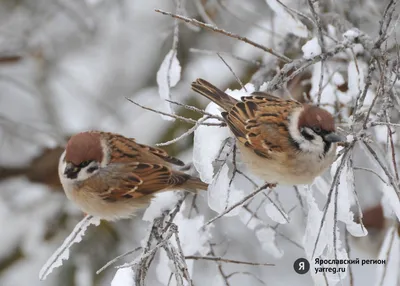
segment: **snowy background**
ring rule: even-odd
[[[377,285],[398,286],[400,196],[398,171],[400,92],[399,5],[396,1],[352,0],[335,1],[323,0],[251,0],[135,1],[121,0],[39,1],[0,1],[0,286],[31,285],[85,286],[96,285],[131,286],[135,283],[148,240],[155,247],[154,229],[159,230],[161,210],[178,210],[172,216],[179,233],[170,228],[164,235],[172,236],[155,254],[144,274],[146,285],[181,285],[191,285],[184,278],[190,275],[193,285]],[[209,191],[194,197],[190,194],[182,201],[178,194],[164,194],[134,219],[110,223],[94,221],[79,242],[63,252],[64,263],[40,282],[39,277],[42,267],[83,218],[83,214],[65,197],[57,177],[58,158],[69,135],[89,128],[119,133],[145,144],[170,143],[163,147],[170,153],[193,165],[201,178],[210,184]],[[335,115],[340,132],[347,136],[348,144],[337,151],[340,156],[330,169],[310,186],[282,187],[257,193],[238,207],[204,227],[206,223],[256,190],[263,183],[241,165],[239,153],[235,161],[232,139],[226,127],[194,125],[195,121],[218,124],[218,108],[190,90],[190,83],[197,78],[204,78],[237,98],[259,89],[287,98],[320,104]],[[308,274],[298,276],[293,269],[293,262],[299,257],[333,259],[386,259],[386,265],[353,265],[340,275],[315,275],[313,264]],[[212,25],[234,34],[228,35],[207,29],[193,21],[189,23],[158,13],[155,9],[171,12]],[[183,122],[142,109],[125,98],[148,107],[192,119]],[[206,110],[204,114],[168,103],[165,98]],[[99,271],[109,261],[138,247],[142,247]],[[185,265],[188,270],[176,271],[178,265]],[[251,180],[236,172],[235,166]],[[239,35],[253,42],[238,40]],[[114,268],[123,264],[134,267]]]

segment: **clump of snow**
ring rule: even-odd
[[[152,222],[155,218],[159,217],[164,211],[169,210],[176,204],[179,198],[177,193],[175,192],[161,192],[163,193],[158,193],[152,200],[150,204],[144,213],[142,218],[145,222],[146,221]]]
[[[229,185],[232,175],[229,171],[229,168],[227,164],[224,164],[219,171],[208,188],[208,203],[210,208],[220,214],[233,205],[239,201],[244,197],[244,193],[236,188],[234,182]],[[241,208],[235,208],[230,212],[224,215],[227,216],[236,216],[239,212]]]
[[[339,178],[339,182],[337,198],[338,209],[337,212],[337,219],[341,221],[346,224],[346,227],[350,234],[358,237],[362,236],[366,236],[369,232],[360,224],[354,222],[354,213],[350,210],[351,206],[355,204],[355,186],[353,169],[350,165],[350,160],[347,160],[342,170]],[[335,170],[335,173],[340,162],[338,159],[332,166],[331,170]],[[336,199],[336,195],[332,195],[332,199]]]
[[[343,34],[343,37],[353,42],[354,42],[355,39],[361,35],[360,29],[359,31],[357,28],[353,28],[347,31]]]
[[[381,190],[383,195],[382,200],[382,205],[384,209],[384,213],[388,214],[389,213],[394,213],[397,217],[398,220],[400,220],[400,201],[398,196],[396,192],[393,187],[393,186],[382,183],[383,186],[379,189]]]
[[[345,82],[344,78],[341,73],[337,72],[335,72],[332,77],[332,81],[335,85],[339,86],[344,84]]]
[[[127,268],[122,268],[118,269],[111,283],[111,286],[135,286],[136,284],[134,280],[134,272],[132,268],[130,267],[125,267]]]
[[[238,100],[239,100],[244,96],[249,96],[255,91],[255,87],[253,84],[249,83],[248,83],[244,85],[245,89],[242,89],[244,88],[238,90],[238,89],[235,90],[227,89],[225,92],[232,97]]]
[[[334,228],[334,204],[335,198],[333,198],[327,207],[327,211],[322,228],[320,231],[321,222],[323,215],[323,211],[320,210],[313,196],[312,189],[310,188],[306,192],[306,197],[308,208],[307,222],[305,234],[303,239],[303,243],[306,254],[311,264],[311,269],[315,269],[315,258],[328,259],[348,259],[347,251],[343,248],[338,227]],[[328,285],[334,285],[341,280],[345,279],[347,272],[343,273],[315,273],[314,270],[311,274],[314,281],[315,285],[325,285],[326,280],[328,280]],[[334,245],[334,232],[336,232],[336,248]],[[348,267],[346,266],[341,266],[342,267]]]
[[[204,216],[200,215],[193,218],[187,218],[182,213],[178,213],[173,222],[178,226],[180,242],[184,255],[194,255],[198,253],[202,255],[207,255],[209,250],[208,243],[211,237],[209,230],[209,227],[203,228],[204,222]],[[175,271],[175,267],[168,257],[165,251],[161,249],[160,254],[160,258],[156,268],[157,279],[162,283],[169,280],[170,274]],[[194,260],[186,260],[187,268],[190,276],[191,274],[192,276]],[[173,246],[177,247],[176,241],[173,236],[170,240]],[[185,203],[182,207],[186,207]]]
[[[53,254],[47,261],[44,265],[40,271],[39,276],[39,280],[45,280],[48,275],[56,268],[62,266],[64,260],[69,260],[69,250],[72,245],[80,242],[88,227],[93,224],[93,225],[97,226],[101,223],[99,218],[88,215],[79,222],[69,236],[65,239],[63,243]]]
[[[267,215],[274,221],[281,224],[285,224],[287,223],[289,219],[288,215],[275,205],[276,204],[271,203],[267,203],[265,206],[265,210]]]
[[[316,56],[321,54],[322,51],[320,46],[316,37],[315,37],[308,41],[302,46],[303,56],[304,59],[310,59]]]
[[[162,99],[170,99],[170,88],[175,86],[179,82],[181,75],[181,67],[178,59],[177,58],[177,52],[173,50],[170,50],[164,59],[157,73],[157,82],[159,90],[159,94]],[[170,103],[166,102],[166,112],[171,113],[173,112]],[[161,116],[167,120],[173,120],[173,118],[165,116]]]
[[[366,63],[361,59],[357,59],[357,63],[354,61],[350,61],[348,67],[348,88],[347,95],[352,99],[357,98],[360,92],[364,89],[365,83],[365,73],[368,68]],[[365,98],[363,108],[366,109],[371,105],[374,95],[370,88],[368,89],[367,94]]]
[[[284,252],[277,246],[276,241],[276,234],[275,230],[268,226],[261,220],[253,216],[251,213],[244,209],[242,209],[239,214],[239,217],[243,224],[245,224],[250,230],[254,231],[257,238],[260,243],[263,250],[277,258],[281,258],[283,256]]]
[[[289,32],[297,36],[302,38],[306,38],[308,35],[308,30],[306,26],[294,15],[283,6],[279,1],[273,0],[266,0],[266,2],[273,11],[275,12],[276,16],[276,21],[282,25],[277,26],[275,27],[280,27],[284,28]]]
[[[325,220],[324,226],[322,228],[320,236],[317,244],[315,245],[317,238],[323,215],[323,212],[319,208],[313,196],[311,187],[306,191],[306,198],[308,207],[308,211],[306,228],[303,243],[305,251],[308,257],[311,259],[314,251],[314,257],[317,257],[321,255],[324,249],[329,242],[328,241],[329,230],[326,231],[328,222],[327,220],[328,214]]]
[[[204,216],[200,215],[190,218],[184,217],[182,213],[178,213],[175,218],[174,222],[179,228],[179,236],[181,243],[182,249],[185,255],[193,255],[198,252],[203,255],[206,255],[209,250],[208,246],[206,247],[207,242],[211,238],[211,234],[209,232],[209,226],[203,228],[204,223]]]
[[[225,140],[231,136],[228,127],[208,126],[200,125],[194,133],[193,163],[200,176],[201,180],[207,183],[211,183],[215,174],[214,173],[213,163],[217,157]],[[239,100],[243,96],[248,96],[255,91],[255,86],[248,82],[245,86],[247,92],[243,89],[239,90],[226,90],[227,94]],[[214,103],[212,102],[206,107],[205,111],[214,115],[220,115],[223,110]],[[221,123],[216,119],[208,119],[203,123]],[[210,144],[210,137],[213,141],[213,144]],[[204,116],[203,118],[199,120],[204,120]]]
[[[215,159],[216,159],[224,141],[230,136],[229,129],[225,127],[211,126],[207,126],[201,125],[195,130],[194,135],[193,163],[196,169],[199,173],[201,180],[207,183],[211,182],[214,175],[213,163]],[[206,107],[205,111],[212,114],[216,115],[220,115],[221,111],[215,103],[211,103]],[[204,123],[219,123],[218,119],[211,119],[204,120]],[[210,138],[214,139],[213,140],[213,144],[210,144]]]

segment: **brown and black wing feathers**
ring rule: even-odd
[[[229,112],[223,115],[229,127],[238,140],[246,146],[253,150],[253,152],[262,157],[269,158],[275,152],[282,152],[284,148],[290,144],[288,126],[288,116],[293,109],[302,106],[295,101],[284,100],[268,94],[262,93],[256,93],[256,96],[242,97],[243,101],[233,106]]]
[[[109,143],[108,145],[113,156],[110,159],[110,168],[115,168],[115,173],[118,177],[113,178],[110,185],[115,187],[103,191],[103,199],[112,201],[122,197],[128,199],[141,197],[151,195],[162,190],[166,190],[183,185],[190,187],[201,189],[206,189],[207,185],[196,178],[184,173],[172,169],[169,163],[180,165],[185,165],[182,161],[168,155],[164,150],[138,143],[133,139],[127,138],[117,134],[103,133],[106,137]]]

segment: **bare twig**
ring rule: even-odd
[[[257,190],[246,196],[241,200],[225,210],[225,211],[220,214],[207,222],[203,227],[204,227],[212,223],[216,220],[220,218],[231,211],[237,207],[242,205],[250,199],[254,197],[254,196],[268,188],[271,188],[271,185],[267,183],[257,189]]]
[[[229,32],[226,31],[215,26],[213,26],[209,24],[203,23],[194,19],[188,18],[181,15],[174,14],[169,12],[161,11],[163,10],[156,9],[155,11],[164,15],[170,16],[174,18],[176,18],[203,28],[214,31],[239,40],[251,45],[262,50],[275,56],[284,62],[287,63],[291,62],[292,60],[270,48],[266,47],[251,40],[245,37]]]
[[[247,91],[246,87],[245,87],[240,79],[229,65],[223,58],[220,54],[221,53],[217,53],[218,56],[228,68],[242,88],[243,89],[247,92]]]
[[[260,266],[275,266],[275,264],[268,263],[264,263],[248,262],[236,260],[228,259],[220,257],[210,256],[197,256],[191,255],[193,256],[185,256],[185,259],[200,260],[218,261],[226,263],[241,264],[245,265]]]

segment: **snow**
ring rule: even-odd
[[[134,286],[136,285],[134,279],[134,272],[132,268],[130,267],[125,267],[127,268],[122,268],[118,269],[111,283],[111,286]]]
[[[95,217],[90,216],[86,216],[76,225],[74,229],[69,236],[65,239],[63,243],[53,254],[46,262],[41,269],[39,275],[39,280],[45,280],[50,273],[56,268],[62,266],[64,260],[69,260],[70,248],[73,244],[81,242],[84,235],[87,229],[91,225],[99,226],[100,222],[100,219]]]
[[[343,85],[345,82],[344,78],[341,73],[337,72],[335,72],[332,77],[332,82],[337,86]]]
[[[251,231],[255,232],[256,237],[261,245],[262,249],[276,258],[280,258],[283,256],[284,252],[277,246],[276,241],[276,234],[275,230],[266,225],[263,221],[253,216],[251,213],[244,209],[242,209],[239,214],[239,217],[242,223],[246,225]]]
[[[357,28],[353,28],[349,30],[344,33],[343,32],[343,37],[353,42],[354,42],[355,39],[361,35],[361,33]]]
[[[354,61],[350,61],[348,67],[348,87],[347,96],[351,99],[356,99],[360,91],[364,89],[365,83],[365,74],[368,68],[366,63],[361,59],[357,59],[357,63]],[[362,111],[366,111],[371,103],[374,97],[374,93],[369,88],[366,97],[364,103]]]
[[[387,213],[394,213],[397,217],[398,220],[400,220],[400,201],[398,196],[396,192],[392,186],[382,183],[382,185],[380,189],[382,191],[383,199],[382,197],[383,205],[386,214]],[[388,208],[390,208],[390,211],[388,211]]]
[[[169,210],[174,207],[177,202],[179,198],[177,193],[175,192],[163,192],[156,194],[156,195],[152,200],[150,204],[144,213],[142,218],[145,222],[146,221],[152,222],[155,218],[159,217],[164,211]]]
[[[204,224],[204,216],[200,215],[192,218],[187,218],[180,212],[175,216],[174,222],[178,227],[180,242],[184,255],[194,255],[198,253],[201,255],[207,255],[209,250],[208,242],[211,238],[211,234],[209,231],[210,227],[202,228]],[[170,274],[174,271],[174,267],[163,248],[160,252],[160,259],[156,267],[156,273],[157,279],[160,283],[164,283],[169,280]],[[192,276],[193,272],[193,268],[194,260],[186,260],[187,268],[190,275]],[[173,246],[177,247],[176,241],[173,236],[170,240]],[[173,276],[171,285],[177,285],[174,277]],[[181,208],[186,208],[187,206],[185,202]]]
[[[193,154],[193,163],[200,176],[201,180],[207,183],[211,183],[215,174],[213,164],[220,152],[224,142],[232,135],[227,127],[209,126],[200,125],[194,133]],[[249,96],[255,89],[254,85],[249,83],[245,85],[247,92],[243,89],[237,90],[226,89],[226,93],[231,96],[239,100],[243,96]],[[206,107],[205,111],[211,114],[220,116],[223,110],[211,101]],[[216,119],[208,119],[203,123],[220,123],[220,121]],[[213,144],[210,144],[210,137],[213,141]],[[203,118],[199,120],[204,120],[204,116]]]
[[[235,187],[235,181],[229,186],[231,179],[232,175],[227,164],[224,164],[217,174],[208,188],[208,203],[210,208],[215,211],[219,214],[223,212],[230,207],[239,201],[244,197],[244,193],[236,188]],[[241,208],[235,208],[224,216],[236,216],[239,212]]]
[[[400,244],[397,226],[391,226],[387,231],[378,256],[377,259],[385,260],[387,262],[384,264],[378,264],[376,272],[376,279],[375,286],[387,286],[398,285],[398,269],[400,261],[400,247],[399,249]]]
[[[323,213],[319,208],[313,196],[312,188],[308,188],[306,195],[306,198],[309,211],[308,210],[306,229],[303,239],[304,248],[312,269],[317,266],[315,263],[315,258],[328,259],[348,259],[348,255],[341,242],[338,227],[334,228],[334,204],[335,198],[333,197],[330,203],[327,207],[327,212],[320,232],[321,221],[323,217]],[[311,274],[314,281],[315,285],[326,285],[324,281],[328,280],[328,285],[334,285],[347,276],[347,272],[338,274],[328,273],[316,273],[311,270]],[[335,254],[334,239],[334,232],[336,232],[336,252]],[[339,266],[347,268],[347,265],[341,265]]]
[[[174,87],[179,81],[181,76],[181,67],[179,62],[177,58],[177,52],[173,50],[170,50],[164,59],[157,73],[157,82],[159,90],[159,94],[162,99],[170,99],[170,88]],[[165,111],[169,113],[173,113],[170,103],[165,102],[166,106],[166,110]],[[173,120],[173,118],[165,116],[161,117],[167,120]]]
[[[347,229],[351,235],[359,237],[362,236],[366,236],[369,232],[360,224],[354,222],[354,213],[350,210],[351,206],[355,204],[355,200],[354,196],[355,188],[353,168],[350,166],[350,162],[348,159],[342,170],[339,178],[339,182],[337,198],[338,210],[337,219],[342,222],[346,224]],[[330,169],[332,174],[336,173],[337,168],[341,161],[342,160],[336,160]],[[334,194],[332,200],[336,199]]]
[[[321,54],[322,51],[320,46],[316,37],[315,37],[308,41],[302,46],[303,56],[304,59],[310,59],[316,56]]]
[[[224,127],[208,126],[200,125],[194,133],[193,162],[196,169],[199,173],[201,180],[207,183],[211,182],[214,175],[213,162],[217,157],[219,153],[223,143],[226,139],[230,137],[230,133],[228,128]],[[215,103],[211,103],[206,107],[205,111],[212,114],[216,115],[220,115],[221,111]],[[207,119],[204,123],[217,123],[220,122],[216,119]],[[210,138],[214,139],[213,140],[213,144],[210,144]]]
[[[281,27],[287,30],[286,31],[295,35],[302,38],[306,38],[308,35],[308,30],[306,26],[295,16],[290,12],[279,2],[275,0],[266,0],[266,2],[271,9],[275,12],[277,24],[282,24],[276,26],[277,28]]]
[[[210,227],[203,228],[205,221],[203,215],[199,215],[191,218],[184,217],[181,212],[175,216],[174,223],[178,225],[179,231],[179,237],[181,242],[181,246],[183,251],[185,255],[193,255],[197,253],[197,252],[203,255],[206,255],[209,249],[206,245],[211,236],[209,232]]]
[[[265,206],[265,211],[268,216],[274,221],[281,224],[285,224],[288,222],[289,218],[287,214],[285,213],[273,203],[266,203]]]

